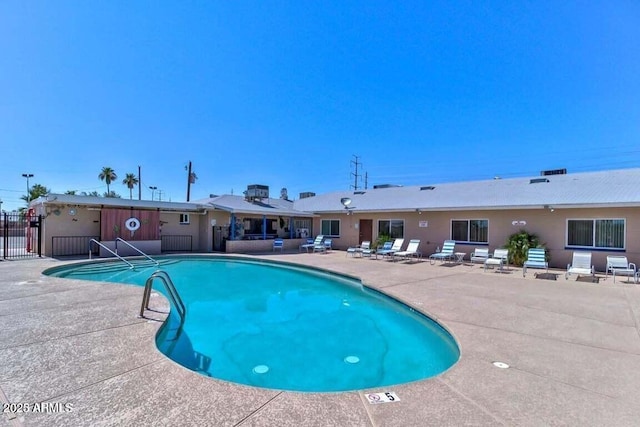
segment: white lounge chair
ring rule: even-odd
[[[548,273],[548,263],[546,260],[546,254],[544,248],[533,248],[528,250],[527,256],[527,260],[523,263],[523,278],[526,274],[527,268],[534,268],[545,269]]]
[[[638,274],[636,266],[634,263],[629,263],[626,256],[607,256],[607,264],[606,268],[605,279],[609,273],[612,273],[614,282],[615,283],[616,275],[621,276],[628,276],[632,277],[635,283],[638,283]]]
[[[434,253],[429,256],[430,262],[432,264],[434,264],[436,260],[440,260],[443,262],[446,260],[453,260],[455,256],[454,254],[455,246],[455,240],[446,240],[443,245],[441,252]]]
[[[471,253],[470,258],[472,264],[475,262],[479,262],[484,264],[489,257],[489,249],[487,248],[475,248],[474,252]]]
[[[313,253],[318,252],[325,253],[329,252],[332,248],[332,239],[328,238],[326,238],[318,244],[315,244],[313,248]]]
[[[346,256],[350,256],[355,257],[360,256],[361,258],[364,254],[364,251],[367,250],[367,251],[371,249],[370,247],[371,243],[370,241],[363,241],[360,245],[353,247],[349,247],[346,252]],[[369,257],[370,255],[370,250],[369,252]]]
[[[390,249],[383,249],[377,252],[377,254],[383,255],[382,256],[384,260],[384,257],[392,257],[394,253],[400,251],[404,242],[404,238],[397,238],[399,239],[395,239]]]
[[[324,236],[322,235],[318,235],[311,243],[309,238],[306,244],[304,244],[300,245],[300,250],[301,252],[303,248],[308,252],[313,249],[318,245],[322,243]]]
[[[283,239],[279,238],[275,238],[273,242],[273,251],[280,250],[280,252],[282,252],[284,243]]]
[[[411,257],[421,257],[421,252],[417,249],[419,249],[420,241],[419,239],[411,239],[405,251],[399,251],[392,254],[393,259],[395,262],[397,258],[407,259]]]
[[[594,266],[591,264],[592,256],[591,252],[574,252],[573,255],[572,263],[567,265],[567,271],[565,274],[565,279],[568,279],[569,275],[573,274],[577,274],[579,279],[581,274],[586,275],[591,275],[593,278],[595,274]]]
[[[508,261],[509,253],[508,249],[496,249],[491,257],[486,259],[484,265],[485,272],[488,266],[498,266],[500,271],[503,271],[504,266],[507,265],[508,267]]]

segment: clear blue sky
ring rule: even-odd
[[[370,185],[384,183],[409,185],[533,175],[544,169],[567,168],[569,172],[640,167],[640,4],[636,1],[533,1],[529,2],[415,1],[392,2],[364,1],[35,1],[7,0],[0,3],[0,196],[5,210],[18,208],[27,186],[22,172],[35,174],[29,184],[41,183],[57,193],[69,190],[106,192],[106,185],[97,178],[103,166],[111,166],[119,176],[112,188],[127,199],[130,195],[120,180],[142,166],[143,198],[151,199],[150,185],[163,190],[163,200],[185,201],[188,161],[200,179],[192,187],[192,200],[223,193],[240,194],[248,184],[266,184],[276,198],[285,186],[293,199],[302,191],[326,192],[350,188],[353,155],[359,156]]]

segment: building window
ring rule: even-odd
[[[451,239],[463,243],[481,243],[488,244],[488,220],[468,219],[463,220],[452,220],[451,225]]]
[[[567,222],[567,246],[589,248],[616,249],[625,249],[625,219],[569,219]]]
[[[326,220],[322,219],[321,222],[321,234],[325,236],[335,237],[339,237],[340,233],[340,221],[336,219],[330,219]]]
[[[188,224],[190,223],[190,219],[189,214],[180,214],[179,221],[180,224]]]
[[[404,220],[379,220],[378,225],[378,235],[387,235],[393,238],[404,238]]]

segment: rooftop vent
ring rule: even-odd
[[[367,193],[364,191],[354,191],[353,195],[354,194],[361,195]]]
[[[247,185],[247,189],[244,193],[245,195],[245,199],[252,202],[256,200],[265,198],[269,198],[269,186],[264,185],[253,184],[255,185]]]
[[[393,184],[378,184],[373,186],[373,189],[377,189],[392,188],[401,187],[401,185]]]
[[[543,176],[556,175],[560,175],[567,174],[567,169],[565,168],[561,169],[547,170],[541,171],[540,175]]]
[[[211,194],[210,193],[209,198],[212,198],[219,197],[215,194]]]
[[[299,198],[302,199],[316,196],[316,193],[312,192],[302,192],[300,193],[299,194]]]
[[[540,183],[549,182],[549,179],[545,178],[533,178],[535,179],[530,179],[530,184]]]
[[[421,188],[420,186],[420,191],[427,190],[434,190],[435,188],[435,186],[422,186]]]

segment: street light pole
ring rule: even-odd
[[[157,191],[157,186],[149,186],[149,188],[152,192],[152,201],[154,201],[154,194],[156,189]]]
[[[26,195],[27,202],[27,206],[29,205],[30,201],[30,193],[29,178],[35,177],[33,176],[35,175],[28,173],[23,173],[21,176],[26,178],[27,188],[27,197]]]

